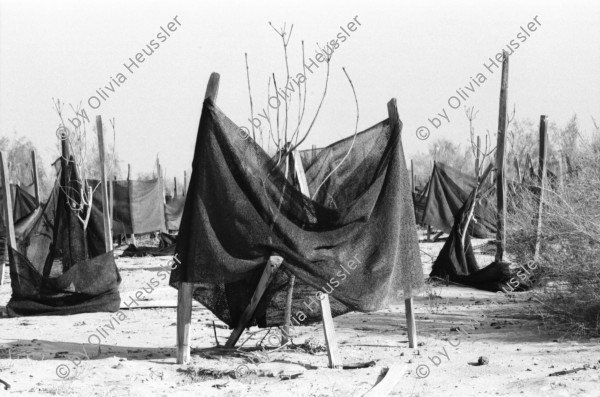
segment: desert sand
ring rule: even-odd
[[[390,396],[600,396],[600,347],[597,340],[568,338],[560,327],[551,327],[539,315],[535,302],[528,293],[498,294],[450,284],[438,283],[429,286],[414,299],[419,345],[414,351],[408,347],[403,305],[371,313],[351,313],[335,318],[335,325],[341,354],[345,364],[375,361],[372,367],[357,369],[328,369],[326,353],[286,348],[255,355],[253,360],[245,347],[254,347],[266,334],[253,328],[241,340],[256,332],[244,345],[245,354],[216,347],[214,329],[220,344],[224,344],[230,332],[213,314],[196,302],[192,313],[192,364],[176,365],[176,292],[165,279],[153,292],[146,294],[144,308],[121,306],[126,318],[112,324],[113,330],[106,327],[115,315],[110,313],[7,318],[5,307],[12,294],[9,283],[0,287],[0,379],[10,384],[10,390],[0,389],[0,395],[47,396],[262,396],[362,396],[377,383],[386,367],[396,364],[405,364],[402,373]],[[122,301],[144,286],[170,258],[166,257],[120,258],[116,261],[122,275],[121,293]],[[308,341],[322,345],[324,341],[322,326],[315,324],[297,327],[293,342],[298,345]],[[421,242],[424,275],[429,274],[432,260],[444,243]],[[549,374],[584,367],[577,372],[553,376]],[[99,345],[95,336],[100,328],[106,330]],[[482,355],[490,361],[485,365],[476,365]],[[484,244],[482,240],[474,240],[474,244]],[[489,259],[480,255],[480,262]]]

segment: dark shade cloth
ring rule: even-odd
[[[113,206],[112,229],[113,235],[126,234],[133,234],[133,227],[131,215],[130,189],[128,180],[115,180],[110,183],[110,186],[113,190]],[[87,182],[93,189],[93,203],[91,216],[100,227],[103,234],[102,191],[99,180],[88,179]]]
[[[38,315],[66,315],[82,313],[103,312],[115,312],[119,310],[120,304],[119,286],[121,279],[116,267],[112,251],[94,258],[82,261],[74,265],[58,277],[43,277],[27,259],[14,250],[15,266],[11,266],[11,276],[12,296],[7,306],[7,312],[10,317]]]
[[[315,190],[352,147],[349,156],[320,189],[314,200],[304,196],[296,186],[288,181],[275,162],[251,139],[241,139],[240,130],[209,98],[204,103],[196,144],[191,178],[177,240],[176,253],[181,263],[171,273],[170,284],[177,288],[179,282],[197,282],[193,296],[231,327],[236,325],[243,310],[247,307],[269,257],[274,254],[284,257],[283,264],[269,285],[255,313],[256,323],[260,326],[283,325],[287,283],[290,273],[296,276],[292,302],[292,324],[321,320],[316,290],[329,293],[333,316],[353,310],[374,311],[403,301],[405,291],[412,296],[422,285],[423,279],[410,185],[400,136],[401,124],[395,128],[386,120],[358,134],[354,143],[351,137],[322,149],[311,159],[303,158],[310,191],[314,194]]]
[[[113,190],[113,208],[112,227],[113,235],[126,234],[133,234],[133,227],[131,219],[131,207],[129,191],[129,184],[127,180],[114,180],[110,185]],[[98,210],[98,214],[102,215],[101,209],[102,205],[101,189],[99,187],[94,194],[94,208]]]
[[[121,180],[110,182],[113,189],[113,223],[112,227],[113,235],[126,234],[143,234],[160,231],[166,233],[164,202],[161,182],[157,179],[145,181]],[[102,196],[99,180],[88,180],[89,184],[94,188],[92,217],[97,221],[103,231],[102,212]]]
[[[166,203],[165,208],[165,214],[166,226],[167,230],[179,230],[182,215],[185,203],[185,197],[181,197],[172,199]]]
[[[476,179],[440,162],[436,162],[430,179],[428,195],[423,217],[423,224],[429,225],[446,232],[450,231],[454,223],[454,217],[476,185]],[[496,190],[489,190],[490,186],[483,184],[481,191],[489,191],[487,195],[478,200],[475,209],[475,217],[476,221],[471,227],[472,236],[478,238],[489,238],[496,232],[496,213],[493,193]]]
[[[430,277],[436,277],[444,279],[447,277],[451,281],[481,289],[495,292],[501,290],[504,285],[511,277],[508,263],[502,263],[494,262],[484,268],[480,268],[474,254],[470,234],[466,232],[464,247],[462,241],[462,237],[460,225],[463,224],[466,217],[465,213],[470,206],[475,196],[474,190],[457,213],[456,219],[448,238],[433,265]]]
[[[82,218],[87,212],[87,206],[81,206],[81,182],[71,159],[68,165],[64,160],[61,169],[68,169],[66,173],[61,172],[48,200],[35,215],[21,220],[15,227],[17,236],[17,247],[9,252],[9,258],[12,295],[7,307],[8,316],[49,315],[62,315],[79,313],[104,311],[113,312],[118,310],[120,305],[119,286],[121,279],[112,252],[105,253],[103,234],[93,218],[90,218],[86,231],[74,208],[80,208]]]

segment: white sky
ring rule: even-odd
[[[255,112],[267,106],[266,87],[269,74],[274,71],[284,81],[281,40],[267,23],[295,25],[289,46],[292,76],[300,71],[300,40],[305,40],[307,56],[314,56],[315,43],[329,41],[357,15],[361,24],[333,55],[328,93],[321,113],[305,147],[326,145],[354,132],[355,106],[350,87],[340,67],[345,66],[356,88],[360,110],[359,130],[366,128],[388,117],[386,103],[395,96],[404,125],[403,140],[408,159],[442,135],[467,145],[468,128],[462,105],[474,106],[480,111],[475,126],[481,132],[497,130],[500,70],[490,75],[482,64],[499,52],[536,16],[541,24],[510,58],[509,107],[516,105],[517,117],[538,120],[541,113],[562,126],[575,111],[584,130],[592,130],[591,116],[600,118],[600,1],[563,2],[481,1],[358,2],[270,1],[236,2],[130,1],[0,1],[0,134],[8,135],[16,131],[31,138],[42,152],[46,167],[56,152],[56,130],[59,120],[52,106],[52,97],[71,103],[83,102],[91,119],[101,113],[107,129],[109,117],[117,119],[117,150],[125,165],[131,162],[135,172],[150,172],[157,152],[170,178],[190,168],[203,97],[210,73],[216,71],[222,76],[217,105],[239,125],[248,126],[249,108],[244,52],[248,52]],[[96,111],[89,108],[87,99],[124,69],[123,63],[140,51],[176,16],[182,25],[132,74],[126,73],[127,81],[115,89]],[[450,109],[446,101],[480,72],[486,72],[487,80],[456,110]],[[324,64],[307,79],[309,109],[308,120],[323,88],[325,69]],[[445,108],[450,120],[436,130],[426,120]],[[431,128],[431,138],[425,142],[416,138],[415,129],[423,124]]]

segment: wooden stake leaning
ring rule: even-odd
[[[268,261],[263,272],[255,291],[254,292],[250,302],[240,318],[238,324],[230,336],[224,347],[231,348],[235,346],[241,335],[252,319],[255,311],[271,279],[272,275],[276,273],[283,261],[283,258],[278,256],[271,256]]]
[[[7,154],[0,152],[0,175],[4,198],[4,216],[7,235],[6,245],[8,252],[8,257],[12,257],[11,249],[15,249],[17,248],[15,235],[13,213],[12,199],[10,189],[10,182],[7,163]],[[4,284],[4,263],[0,263],[0,285]]]
[[[178,282],[178,289],[177,325],[177,364],[183,364],[189,362],[190,356],[190,331],[193,293],[194,287],[193,283],[183,282]],[[205,100],[210,98],[215,104],[218,95],[219,83],[220,77],[218,73],[212,73],[208,82],[205,96]]]

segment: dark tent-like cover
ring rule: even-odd
[[[469,208],[475,196],[475,190],[473,190],[463,205],[457,212],[456,219],[448,238],[433,265],[430,277],[437,277],[443,279],[447,278],[451,281],[481,289],[495,292],[500,291],[505,284],[504,283],[510,279],[510,271],[508,263],[500,263],[494,262],[484,267],[480,267],[475,257],[469,233],[467,232],[463,243],[460,225],[465,223],[467,209]]]
[[[7,305],[8,316],[47,315],[60,315],[104,311],[113,312],[118,310],[120,305],[119,285],[121,280],[112,252],[105,253],[102,228],[91,218],[86,231],[73,209],[81,205],[81,182],[71,159],[67,168],[67,173],[60,172],[59,177],[51,194],[41,210],[15,224],[17,240],[17,249],[9,250],[9,258],[12,295]]]
[[[261,326],[283,325],[286,289],[290,273],[296,276],[291,315],[305,323],[320,319],[320,309],[316,295],[317,289],[330,294],[332,314],[337,315],[353,310],[362,311],[378,310],[403,299],[403,291],[415,291],[423,284],[423,279],[410,186],[400,135],[401,125],[387,119],[358,134],[355,141],[350,137],[321,150],[311,159],[303,158],[308,182],[312,195],[352,146],[348,157],[319,190],[314,199],[304,196],[296,186],[288,181],[273,159],[251,139],[244,139],[241,130],[208,98],[204,103],[195,150],[192,174],[177,241],[176,252],[180,264],[171,273],[170,285],[178,288],[178,282],[195,283],[194,297],[230,326],[235,326],[242,312],[248,304],[269,257],[274,254],[284,257],[283,264],[269,285],[255,313],[256,322]]]
[[[476,179],[440,162],[436,162],[429,183],[429,190],[423,217],[423,223],[447,232],[451,230],[454,223],[454,218],[476,185]],[[496,231],[496,214],[494,202],[489,198],[493,194],[489,194],[477,200],[475,208],[475,221],[472,225],[471,236],[479,238],[486,238]],[[482,192],[489,191],[489,186],[485,185],[480,188]]]
[[[165,221],[164,198],[160,178],[150,180],[120,180],[112,181],[110,185],[113,190],[113,235],[124,234],[142,234],[160,231],[166,233]],[[102,204],[101,189],[97,188],[99,180],[87,180],[94,190],[92,216],[103,229],[102,216]]]

